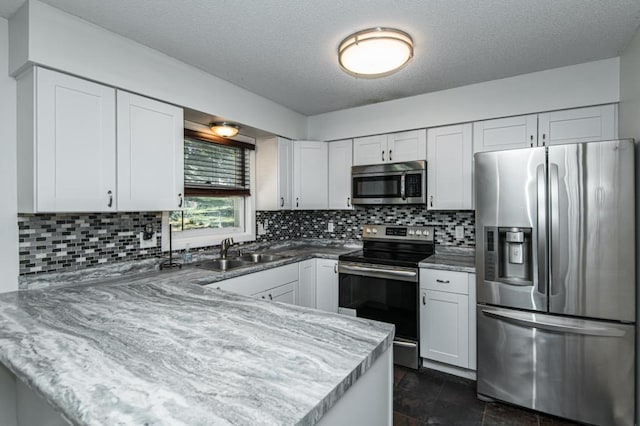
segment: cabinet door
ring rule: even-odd
[[[295,141],[293,145],[294,159],[294,180],[293,184],[294,192],[294,209],[327,209],[328,205],[328,148],[326,142],[316,141]]]
[[[388,158],[387,147],[387,135],[373,135],[375,136],[362,137],[353,139],[353,165],[359,165],[378,164],[387,162]]]
[[[328,144],[329,160],[328,159],[329,173],[329,209],[353,209],[351,202],[351,180],[352,154],[352,139],[335,141]]]
[[[469,343],[468,304],[468,296],[464,295],[430,290],[421,289],[420,330],[421,334],[420,351],[421,357],[461,367],[468,368]]]
[[[473,152],[493,151],[537,146],[537,115],[533,114],[532,115],[520,116],[491,120],[477,122],[473,124]]]
[[[252,295],[254,297],[274,301],[291,304],[298,305],[298,281],[295,281],[278,286]]]
[[[604,105],[595,107],[583,108],[539,114],[539,135],[540,145],[544,144],[551,145],[597,141],[615,139],[617,136],[617,110],[615,105]]]
[[[426,137],[426,129],[394,133],[387,135],[387,162],[401,162],[408,161],[423,160],[427,158]]]
[[[181,108],[118,90],[117,99],[118,137],[117,142],[118,174],[118,211],[157,211],[174,210],[182,207],[184,174],[183,131],[183,112]]]
[[[299,305],[312,308],[316,308],[316,259],[310,259],[300,262],[299,263]]]
[[[292,208],[293,190],[293,141],[281,138],[277,138],[278,148],[277,174],[278,178],[278,209],[285,210],[289,210]]]
[[[337,260],[323,259],[317,259],[316,268],[317,268],[316,283],[316,307],[321,310],[338,313],[338,281]]]
[[[35,168],[35,205],[33,210],[37,212],[103,212],[116,210],[116,135],[115,90],[111,88],[45,69],[36,68],[36,98],[35,113],[36,125]]]
[[[428,130],[427,154],[427,175],[428,209],[433,210],[457,210],[472,209],[472,187],[473,183],[472,172],[472,123],[462,125],[433,128]]]

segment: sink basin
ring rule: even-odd
[[[202,262],[195,265],[195,266],[200,268],[221,271],[233,270],[234,269],[250,265],[254,262],[239,259],[235,259],[216,259]]]
[[[251,253],[235,258],[244,261],[255,263],[262,263],[271,262],[287,258],[286,256],[271,254]]]

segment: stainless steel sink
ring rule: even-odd
[[[236,258],[237,259],[254,263],[264,263],[271,262],[287,258],[287,256],[277,255],[273,254],[253,253],[249,253]]]
[[[251,265],[253,262],[235,258],[233,259],[217,259],[205,261],[195,264],[195,266],[200,268],[219,271],[225,271],[243,267]]]

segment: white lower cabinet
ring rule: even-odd
[[[285,303],[297,305],[299,300],[298,295],[298,281],[295,281],[278,286],[252,295],[253,297]]]
[[[316,308],[316,259],[310,259],[298,263],[299,273],[299,305],[312,308]]]
[[[316,309],[332,312],[338,312],[338,261],[330,259],[316,259]]]
[[[426,359],[466,369],[475,369],[476,362],[475,317],[475,275],[464,272],[447,271],[422,268],[420,274],[420,356]]]

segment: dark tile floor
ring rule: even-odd
[[[428,369],[412,370],[396,366],[394,370],[394,426],[435,425],[469,425],[482,426],[486,425],[505,426],[566,426],[575,424],[564,420],[548,416],[498,403],[485,403],[476,398],[475,381],[465,379]]]

